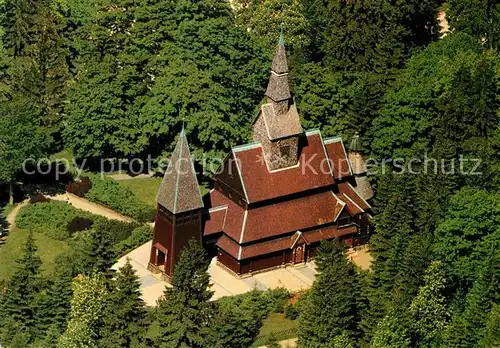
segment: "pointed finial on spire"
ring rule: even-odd
[[[281,22],[281,27],[279,39],[278,43],[280,46],[284,46],[285,45],[284,34],[284,22]]]

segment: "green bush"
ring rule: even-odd
[[[72,233],[68,227],[76,217],[92,219],[92,214],[74,208],[65,202],[59,201],[50,201],[48,202],[42,202],[34,204],[30,204],[23,208],[16,217],[16,225],[20,228],[36,232],[40,232],[45,234],[52,238],[59,240],[64,240],[70,237]]]
[[[131,236],[134,229],[139,228],[140,224],[133,222],[132,223],[115,220],[112,220],[100,217],[94,221],[93,229],[99,231],[104,231],[108,232],[110,237],[112,238],[111,242],[114,244],[125,240]]]
[[[286,304],[284,308],[284,313],[286,318],[289,319],[294,320],[298,318],[299,312],[296,306],[291,304]]]
[[[119,257],[124,255],[140,246],[149,241],[153,238],[153,230],[150,226],[146,225],[141,226],[134,229],[129,237],[121,241],[115,245],[114,250],[115,254],[119,256]]]
[[[154,221],[155,210],[145,203],[140,200],[135,194],[112,179],[96,175],[91,175],[90,178],[92,183],[92,187],[86,196],[89,200],[103,204],[127,216],[129,216],[141,222]]]
[[[266,302],[268,307],[268,311],[271,313],[283,313],[287,300],[291,298],[292,296],[288,290],[284,288],[279,288],[275,289],[271,289],[267,290],[262,294]]]

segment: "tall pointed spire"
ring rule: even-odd
[[[280,37],[272,63],[271,68],[271,73],[267,89],[266,94],[270,102],[274,102],[280,104],[284,101],[290,101],[292,97],[289,87],[288,80],[288,67],[284,42],[284,36],[282,31]]]
[[[253,139],[262,143],[267,166],[269,170],[274,170],[289,167],[295,165],[298,161],[300,149],[299,142],[300,138],[303,133],[299,115],[290,90],[288,80],[288,67],[284,42],[284,36],[282,31],[281,33],[272,63],[270,76],[268,86],[266,91],[267,103],[261,106],[260,112],[253,124]]]
[[[157,202],[172,213],[176,214],[198,209],[203,208],[203,204],[197,178],[190,153],[187,139],[183,125],[181,132],[178,139],[177,144],[171,158],[158,192],[157,198]]]

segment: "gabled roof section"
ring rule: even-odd
[[[173,153],[158,192],[157,197],[157,202],[174,214],[185,212],[197,209],[203,208],[203,204],[196,174],[190,153],[187,138],[184,129],[182,129],[177,144]]]
[[[306,135],[307,142],[302,149],[298,165],[280,170],[270,172],[267,167],[263,151],[262,146],[253,146],[234,148],[233,153],[238,164],[243,184],[248,199],[248,203],[263,201],[284,196],[331,185],[335,183],[334,179],[331,174],[327,163],[327,159],[319,132],[308,132]]]
[[[364,211],[371,209],[371,205],[364,199],[360,196],[356,190],[351,184],[347,182],[342,182],[344,183],[339,183],[338,188],[339,188],[339,192],[347,197]]]
[[[324,145],[331,163],[334,176],[337,179],[339,179],[353,175],[352,174],[352,170],[342,139],[339,137],[332,137],[324,140]]]

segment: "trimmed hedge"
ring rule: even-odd
[[[125,215],[133,218],[141,222],[153,221],[155,216],[155,210],[145,203],[140,200],[135,194],[112,179],[95,175],[91,175],[90,177],[92,184],[90,191],[85,196],[90,200],[105,205]]]
[[[66,240],[71,237],[75,233],[91,229],[97,231],[106,231],[112,239],[111,244],[118,244],[123,241],[127,240],[133,236],[133,231],[144,227],[135,221],[131,223],[115,220],[111,220],[101,216],[92,214],[75,208],[65,202],[52,200],[52,201],[33,204],[29,204],[20,211],[16,219],[16,223],[19,228],[43,233],[54,239],[61,240]],[[147,232],[138,233],[127,243],[134,246],[138,239],[142,242]],[[144,243],[150,240],[146,239]]]
[[[16,225],[20,228],[36,232],[40,232],[45,234],[52,238],[59,240],[64,240],[71,237],[72,233],[68,227],[73,222],[75,218],[79,217],[91,219],[92,214],[78,210],[65,202],[52,200],[52,201],[30,204],[21,209],[16,218]]]
[[[142,225],[134,229],[129,237],[121,241],[114,246],[114,251],[116,256],[120,257],[135,249],[140,246],[149,241],[153,238],[153,230],[150,226],[146,225]]]

